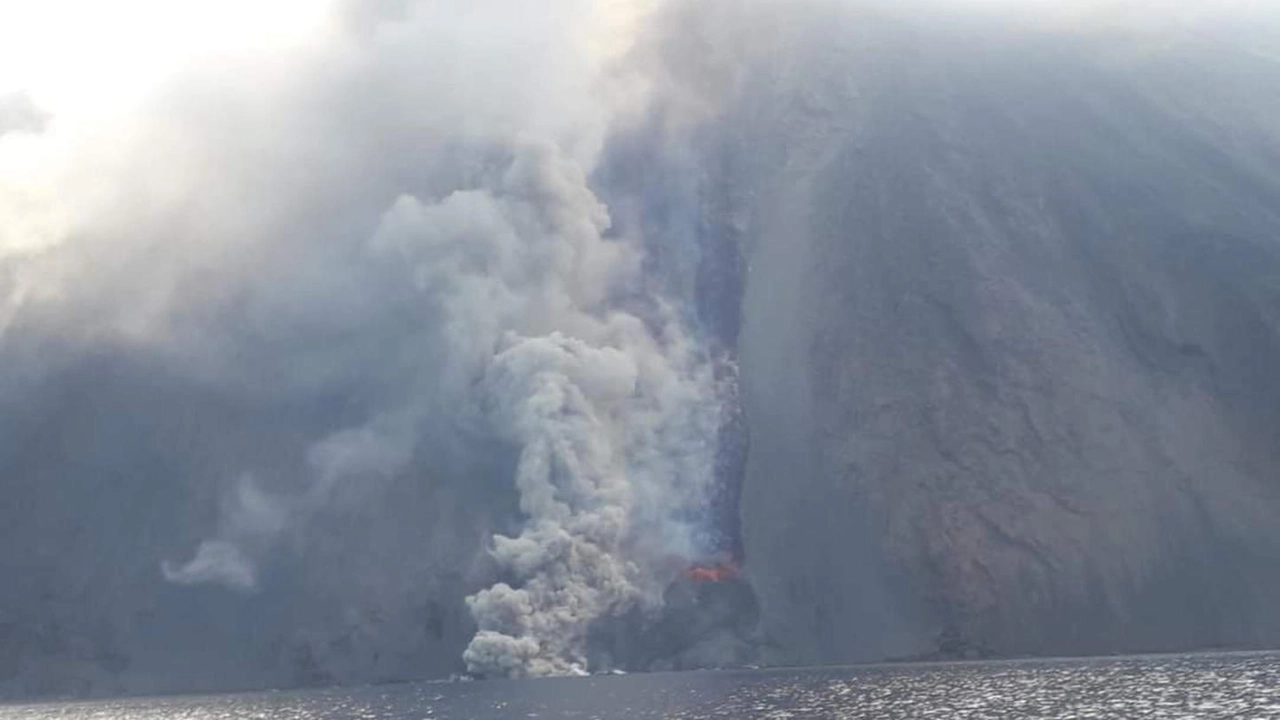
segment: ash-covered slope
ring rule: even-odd
[[[1280,307],[1280,63],[1262,50],[1266,37],[1213,26],[1153,33],[1082,31],[966,17],[904,20],[825,8],[783,16],[741,44],[754,65],[719,124],[746,171],[733,173],[747,261],[739,358],[751,441],[741,513],[748,570],[760,600],[765,631],[787,661],[827,662],[942,653],[1082,653],[1259,645],[1280,642]]]

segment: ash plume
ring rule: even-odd
[[[644,551],[656,549],[634,534],[641,529],[660,537],[667,555],[688,555],[694,533],[678,519],[705,497],[711,476],[718,407],[706,363],[677,321],[659,306],[648,321],[610,305],[610,293],[639,269],[625,247],[604,239],[609,217],[586,185],[583,171],[547,144],[522,146],[494,189],[456,193],[431,206],[403,197],[385,217],[373,242],[401,258],[420,287],[438,295],[448,355],[464,366],[450,369],[476,391],[464,401],[472,404],[479,419],[519,453],[514,480],[525,525],[515,537],[495,536],[492,556],[517,587],[502,582],[467,599],[480,629],[463,655],[470,672],[514,676],[566,674],[585,670],[585,631],[595,619],[625,609],[656,581]]]
[[[1,107],[23,153],[48,162],[0,207],[0,313],[10,369],[53,386],[102,365],[101,405],[155,425],[155,468],[141,469],[137,450],[108,457],[101,471],[135,477],[169,514],[143,569],[124,572],[111,613],[128,617],[148,602],[142,589],[196,605],[285,607],[291,598],[312,597],[261,644],[265,661],[306,680],[437,673],[459,664],[481,675],[535,676],[586,671],[588,628],[599,619],[661,601],[662,588],[704,544],[702,507],[713,483],[720,398],[708,353],[679,298],[669,296],[646,267],[646,239],[637,228],[616,228],[590,181],[613,124],[636,103],[610,65],[625,48],[634,12],[629,3],[564,2],[538,9],[509,0],[475,2],[342,2],[308,45],[191,62],[140,99],[108,112],[51,105],[47,122],[21,94]],[[453,656],[423,667],[416,623]],[[52,401],[34,394],[31,413],[60,418]],[[140,439],[124,424],[111,442],[127,448]]]

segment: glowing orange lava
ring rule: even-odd
[[[684,569],[684,576],[688,579],[695,582],[723,582],[735,579],[740,574],[737,566],[731,563],[719,563],[714,565],[694,565]]]

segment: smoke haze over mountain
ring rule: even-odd
[[[4,65],[31,69],[0,80],[0,697],[198,690],[472,674],[522,676],[762,662],[833,662],[958,652],[1051,653],[1262,645],[1280,641],[1280,619],[1268,601],[1280,587],[1280,388],[1272,370],[1280,360],[1280,28],[1275,11],[1243,2],[1204,10],[1187,3],[719,1],[690,2],[358,0],[336,3],[226,3],[181,21],[158,4],[132,0],[105,12],[67,3],[6,18]],[[57,39],[58,12],[74,10],[102,32]],[[722,581],[700,586],[688,566],[732,567]]]

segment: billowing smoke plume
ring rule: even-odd
[[[603,140],[628,97],[607,70],[624,46],[628,4],[571,2],[535,9],[520,1],[347,3],[317,39],[277,56],[261,54],[187,67],[156,92],[96,124],[51,109],[51,120],[24,94],[0,103],[0,132],[45,133],[23,149],[64,163],[47,172],[53,191],[31,203],[50,220],[8,243],[2,264],[4,326],[23,348],[58,347],[58,361],[75,367],[80,358],[108,352],[229,404],[286,413],[276,446],[251,442],[215,453],[218,435],[206,437],[220,478],[177,480],[200,498],[191,531],[160,553],[152,571],[194,593],[229,587],[242,599],[275,595],[283,582],[338,584],[350,599],[340,611],[358,641],[384,645],[381,616],[441,613],[449,599],[413,598],[413,592],[463,596],[479,630],[465,651],[465,667],[478,674],[524,676],[585,671],[587,630],[597,619],[660,600],[662,586],[698,548],[714,464],[719,405],[707,353],[688,326],[688,309],[662,296],[662,283],[645,275],[645,240],[636,229],[618,230],[590,183]],[[390,503],[385,494],[416,484],[432,506],[416,523],[446,523],[450,501],[485,540],[473,548],[457,533],[440,547],[414,547],[415,531],[384,531],[418,566],[407,569],[422,587],[405,589],[380,557],[354,561],[333,532]],[[344,645],[299,632],[306,659]],[[339,562],[369,567],[361,572],[339,570]]]
[[[501,583],[468,599],[481,629],[464,654],[469,669],[486,674],[545,675],[581,672],[586,668],[586,631],[592,621],[630,606],[652,574],[644,555],[629,553],[638,504],[658,522],[643,529],[678,543],[674,549],[688,550],[689,534],[662,517],[705,492],[713,416],[706,412],[709,386],[686,367],[671,362],[640,332],[634,318],[620,317],[616,324],[618,345],[595,346],[560,334],[539,338],[519,338],[498,356],[486,380],[502,428],[522,447],[516,481],[521,493],[521,507],[531,518],[519,537],[497,537],[494,553],[519,586]]]
[[[718,417],[716,396],[705,359],[670,308],[643,296],[636,247],[606,237],[609,215],[587,186],[584,170],[549,143],[523,140],[480,187],[455,191],[432,203],[402,195],[384,215],[368,246],[378,260],[398,269],[434,322],[419,331],[440,359],[401,415],[455,414],[516,450],[518,461],[513,479],[526,524],[516,537],[496,536],[492,553],[509,580],[468,599],[480,631],[464,656],[470,670],[481,674],[542,675],[581,672],[585,667],[585,633],[592,620],[622,610],[658,586],[657,565],[671,557],[691,557],[697,541],[694,512],[709,491]],[[239,483],[218,537],[201,543],[194,558],[180,567],[165,564],[165,577],[179,583],[218,582],[244,590],[257,586],[254,560],[290,525],[327,506],[337,478],[398,472],[409,460],[380,430],[364,429],[342,432],[316,446],[309,455],[315,476],[304,497],[269,499],[248,478]],[[644,317],[624,310],[631,303]]]
[[[716,423],[715,398],[703,358],[665,307],[653,305],[647,319],[614,307],[611,296],[636,283],[639,265],[626,246],[606,240],[608,213],[587,187],[584,171],[547,144],[525,143],[491,188],[457,192],[432,205],[405,196],[385,215],[373,244],[403,263],[430,304],[438,305],[448,360],[445,390],[468,388],[459,398],[520,454],[514,478],[527,524],[516,537],[496,536],[493,554],[517,588],[503,582],[467,600],[481,629],[464,654],[469,669],[482,674],[547,675],[585,669],[585,636],[589,623],[610,612],[625,609],[655,577],[645,563],[659,558],[632,551],[665,543],[667,553],[688,556],[694,530],[680,521],[705,495],[711,475]],[[658,543],[634,535],[636,529],[655,534]]]

